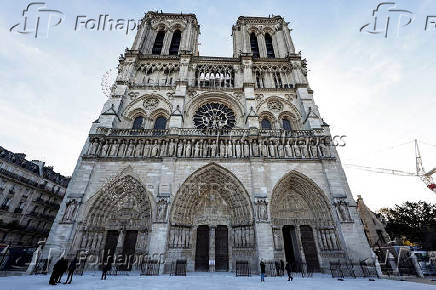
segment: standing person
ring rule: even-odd
[[[73,275],[77,265],[77,258],[74,258],[72,262],[70,264],[68,268],[68,273],[67,278],[64,284],[71,284]]]
[[[61,283],[61,279],[64,273],[67,271],[68,267],[68,260],[66,260],[63,256],[60,261],[59,268],[58,277],[56,281],[56,283]]]
[[[262,259],[260,263],[261,275],[261,282],[264,282],[265,270],[265,264],[263,260]]]
[[[288,277],[288,281],[292,281],[293,280],[292,273],[292,268],[290,263],[288,262],[287,261],[286,268],[286,269]]]
[[[284,269],[285,271],[284,266],[285,268],[284,261],[283,260],[280,260],[280,266],[281,276],[285,275],[284,274]]]
[[[60,258],[55,264],[53,268],[53,270],[49,280],[49,284],[52,285],[56,285],[60,271],[61,263],[62,265],[62,259],[64,258]]]
[[[107,274],[107,272],[111,270],[112,264],[112,258],[111,256],[108,260],[107,264],[103,266],[102,274],[101,279],[102,280],[106,280]]]

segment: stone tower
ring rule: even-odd
[[[258,271],[259,260],[286,260],[298,265],[305,265],[315,271],[326,271],[331,260],[360,261],[371,257],[372,252],[365,237],[352,195],[326,123],[322,120],[307,80],[306,62],[295,51],[288,24],[282,17],[239,17],[233,28],[234,57],[216,57],[200,56],[198,50],[199,27],[195,14],[149,13],[145,15],[131,49],[127,49],[119,60],[118,75],[110,97],[105,104],[97,121],[93,123],[45,248],[44,257],[64,251],[71,257],[84,251],[107,261],[109,256],[126,257],[149,255],[161,260],[161,271],[169,271],[176,260],[186,260],[188,271],[234,271],[237,260],[248,262],[252,272]],[[137,258],[140,264],[119,266],[128,270],[138,268],[143,261]]]

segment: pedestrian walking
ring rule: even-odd
[[[70,264],[68,268],[68,273],[67,278],[64,284],[71,284],[73,275],[77,265],[77,258],[74,258],[72,262]]]
[[[262,259],[260,263],[261,275],[261,282],[264,282],[265,270],[265,264],[263,260]]]
[[[60,271],[61,263],[62,265],[62,259],[64,258],[60,258],[55,264],[53,268],[53,270],[49,280],[49,284],[52,285],[56,285]]]
[[[106,280],[107,274],[107,272],[111,270],[112,266],[112,258],[113,257],[109,258],[107,264],[105,265],[103,265],[101,280]]]
[[[64,273],[67,271],[68,267],[68,260],[66,260],[63,256],[60,260],[58,275],[56,282],[57,283],[61,283],[61,279]]]
[[[287,273],[288,277],[288,281],[292,281],[293,280],[292,273],[292,268],[290,263],[288,262],[287,261],[286,268],[285,266]]]

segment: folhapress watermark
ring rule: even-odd
[[[45,36],[48,37],[49,30],[53,27],[57,26],[61,24],[64,18],[64,14],[60,10],[48,9],[44,2],[31,2],[22,12],[22,21],[12,26],[10,29],[11,32],[14,31],[21,34],[33,34],[34,38],[38,38],[41,32],[45,32]]]
[[[412,11],[405,9],[401,9],[397,6],[395,2],[380,2],[377,6],[372,12],[372,18],[371,22],[365,24],[360,28],[360,32],[365,32],[374,35],[383,35],[384,38],[388,38],[388,36],[393,35],[399,36],[400,32],[403,28],[412,24],[415,20],[415,15]],[[436,31],[436,16],[429,15],[426,16],[424,30],[427,31]]]
[[[22,12],[22,20],[10,27],[10,31],[22,34],[31,34],[35,38],[42,36],[48,37],[50,30],[64,22],[66,16],[62,11],[55,9],[48,9],[46,2],[30,2]],[[119,31],[123,32],[127,35],[132,32],[138,29],[140,21],[132,18],[114,18],[107,14],[101,14],[95,17],[91,17],[84,15],[76,15],[73,28],[74,31]]]

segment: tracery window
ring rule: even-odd
[[[194,124],[198,129],[232,129],[235,125],[236,121],[234,112],[224,104],[216,103],[207,103],[199,108],[195,113],[193,118]]]
[[[162,49],[163,47],[163,43],[165,35],[165,31],[159,31],[156,36],[154,44],[152,50],[152,54],[157,54],[157,55],[161,54]]]
[[[268,118],[263,118],[261,122],[261,128],[267,130],[273,129],[272,128],[272,126],[270,120],[266,119]]]
[[[132,129],[141,129],[142,127],[143,122],[144,118],[141,116],[139,116],[135,118],[133,124]]]
[[[267,57],[270,58],[275,58],[275,56],[272,41],[272,36],[271,38],[270,34],[266,33],[265,36],[265,41],[267,53]]]
[[[161,116],[158,116],[160,117],[156,118],[154,125],[154,129],[158,130],[162,130],[166,129],[166,127],[167,119],[165,117]]]
[[[169,55],[177,55],[178,53],[181,40],[181,32],[180,30],[176,30],[173,34],[171,42],[169,51]]]
[[[258,58],[260,57],[259,48],[258,44],[257,37],[253,31],[250,35],[250,39],[251,51],[252,51],[253,57]]]
[[[286,131],[290,131],[292,130],[290,121],[288,120],[290,119],[284,118],[282,119],[283,129]]]

